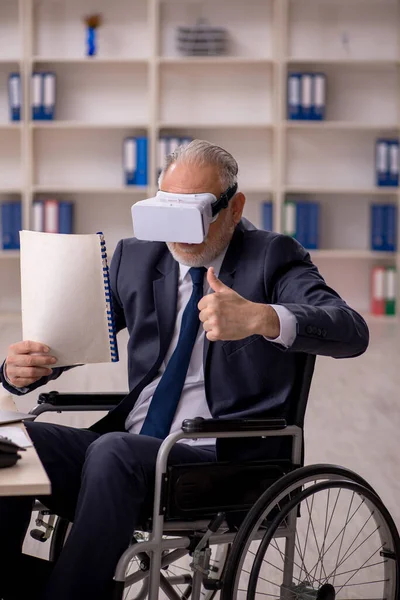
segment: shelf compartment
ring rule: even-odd
[[[42,62],[40,66],[43,71],[54,70],[57,78],[56,101],[56,121],[52,122],[37,122],[38,125],[53,126],[55,122],[87,123],[98,123],[113,124],[136,123],[144,124],[149,122],[148,70],[146,65],[131,65],[124,63],[117,65],[105,64],[100,68],[95,68],[85,62],[75,64],[60,63],[55,66],[50,63]]]
[[[398,131],[399,113],[398,91],[400,80],[400,74],[397,66],[378,66],[358,65],[334,66],[314,62],[313,65],[299,63],[289,67],[289,72],[323,72],[326,76],[326,120],[318,122],[308,121],[288,121],[287,125],[291,127],[318,127],[345,129],[360,129],[389,128]]]
[[[126,136],[146,135],[146,130],[140,129],[129,129],[125,130],[113,129],[106,132],[102,130],[88,129],[83,136],[79,129],[75,130],[65,129],[54,130],[50,129],[35,129],[33,138],[34,166],[34,185],[51,188],[55,186],[82,188],[124,188],[123,157],[123,141]]]
[[[135,197],[132,199],[127,196],[121,196],[117,193],[103,194],[100,195],[96,192],[86,193],[78,192],[74,193],[70,192],[52,194],[50,197],[60,201],[69,201],[74,203],[74,233],[79,234],[87,234],[102,231],[105,237],[107,248],[108,256],[111,257],[119,240],[124,238],[133,237],[133,226],[131,214],[131,207],[134,202],[141,198]],[[37,193],[34,197],[35,200],[44,200],[50,196],[44,193]]]
[[[17,62],[22,55],[22,41],[20,24],[19,19],[19,2],[16,0],[2,0],[0,3],[0,63],[10,63]]]
[[[269,66],[257,65],[246,67],[212,64],[208,66],[202,65],[179,65],[165,64],[160,72],[161,88],[161,103],[159,121],[185,125],[187,123],[205,124],[209,126],[213,123],[220,126],[237,122],[255,126],[261,123],[272,123],[272,108],[273,86],[272,70]]]
[[[18,128],[7,128],[2,131],[0,138],[0,163],[1,167],[0,172],[0,190],[8,191],[6,190],[14,191],[21,188],[23,178],[22,171],[21,148],[21,136]]]
[[[181,56],[178,51],[176,41],[176,27],[181,26],[194,26],[199,18],[206,19],[211,26],[224,27],[228,32],[228,53],[233,56],[248,57],[258,57],[271,58],[273,53],[272,42],[274,34],[273,29],[273,8],[271,0],[260,2],[256,0],[250,0],[245,3],[241,0],[229,0],[229,10],[224,2],[216,2],[212,0],[202,0],[201,4],[192,2],[162,2],[160,9],[160,54],[164,56]]]
[[[92,186],[74,186],[62,184],[57,184],[47,185],[34,185],[32,188],[32,193],[43,193],[48,195],[67,194],[75,193],[80,195],[87,194],[106,195],[130,195],[135,196],[137,195],[148,196],[150,192],[148,187],[140,186],[122,186],[118,187]]]
[[[288,130],[286,138],[287,147],[286,170],[286,187],[302,189],[313,188],[335,188],[339,180],[344,188],[373,188],[375,183],[375,140],[382,135],[387,135],[386,130],[368,131],[331,131],[328,137],[323,129],[303,130]]]
[[[347,59],[398,60],[398,9],[396,0],[367,0],[351,2],[344,0],[291,0],[289,5],[288,44],[287,54],[293,58],[304,56],[313,57],[318,61],[333,59]]]
[[[309,194],[317,195],[352,196],[363,196],[364,198],[378,196],[390,196],[394,198],[397,198],[400,188],[396,187],[386,187],[356,188],[335,188],[313,186],[305,187],[307,186],[286,186],[284,190],[287,194],[302,194],[300,195]]]
[[[268,191],[272,185],[272,136],[270,132],[251,130],[206,129],[196,128],[182,128],[170,129],[160,130],[160,136],[167,135],[182,137],[191,137],[195,139],[204,139],[222,147],[232,154],[239,164],[239,185],[241,189],[263,190]]]
[[[89,3],[82,7],[80,0],[43,0],[39,3],[35,3],[34,19],[33,54],[38,58],[42,57],[55,56],[68,59],[84,57],[86,52],[86,33],[83,18],[85,14],[90,13]],[[98,58],[142,58],[150,56],[150,42],[147,0],[109,2],[108,0],[97,0],[94,12],[104,14],[104,22],[99,29],[98,36]]]

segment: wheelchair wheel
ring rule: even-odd
[[[234,542],[228,561],[220,600],[260,600],[266,598],[277,598],[287,600],[399,600],[399,575],[400,539],[393,520],[375,491],[359,476],[345,469],[327,465],[317,465],[299,469],[282,478],[261,496],[244,521]]]
[[[171,589],[183,599],[189,599],[191,595],[191,582],[192,572],[190,568],[191,557],[187,554],[176,560],[167,561],[161,573],[163,591],[160,596],[162,600],[170,598],[167,591]],[[123,600],[146,600],[148,596],[148,580],[146,576],[149,566],[149,556],[140,553],[131,563],[127,572],[127,582],[123,596]],[[50,543],[49,560],[53,562],[57,561],[71,529],[72,525],[67,519],[58,516]],[[210,578],[218,580],[222,577],[226,566],[231,544],[220,545],[212,548],[212,554],[210,564]],[[217,594],[217,590],[207,590],[202,586],[199,600],[213,600]],[[147,540],[148,533],[137,532],[134,536],[133,543]]]

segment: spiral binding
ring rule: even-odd
[[[111,361],[114,362],[119,362],[119,356],[116,335],[116,331],[112,301],[109,270],[107,259],[107,251],[104,236],[102,232],[96,232],[100,239],[104,285],[106,302],[110,349]]]

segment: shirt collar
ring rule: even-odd
[[[218,277],[224,259],[227,251],[228,245],[220,255],[219,255],[212,261],[206,265],[204,265],[206,268],[213,267],[216,275]],[[188,274],[191,267],[183,264],[179,263],[180,278],[180,282],[182,282]]]

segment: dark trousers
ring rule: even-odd
[[[86,430],[38,422],[27,422],[26,426],[51,482],[52,495],[39,499],[55,513],[73,521],[73,527],[62,552],[45,589],[43,600],[109,600],[114,571],[119,558],[128,546],[142,511],[148,502],[151,507],[157,453],[161,443],[159,439],[127,433],[115,432],[102,435]],[[15,582],[10,580],[21,555],[22,544],[29,524],[33,499],[28,497],[0,498],[0,593],[7,597],[7,593],[1,590],[13,589]],[[186,444],[176,444],[170,454],[170,464],[215,461],[215,447],[193,447]],[[24,577],[23,573],[17,573],[17,577]]]

